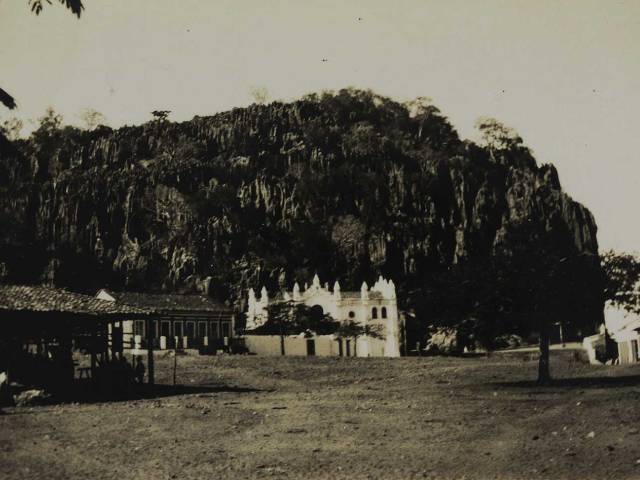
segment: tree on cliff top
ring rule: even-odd
[[[94,109],[90,108],[86,108],[81,112],[79,116],[87,130],[94,130],[101,125],[105,125],[106,119],[104,115],[98,111]]]
[[[164,122],[168,120],[168,117],[171,112],[170,110],[155,110],[150,113],[154,117],[154,121],[160,122]]]
[[[523,145],[523,141],[519,134],[512,128],[506,126],[501,122],[493,118],[487,117],[481,117],[476,121],[475,128],[480,132],[482,144],[492,150],[507,150],[516,148]]]
[[[20,134],[22,130],[23,126],[23,122],[19,119],[14,117],[4,121],[0,126],[0,133],[4,134],[9,140],[14,141],[20,138]]]

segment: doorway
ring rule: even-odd
[[[313,339],[308,339],[306,340],[307,352],[307,356],[314,356],[316,355],[315,344],[315,340]]]

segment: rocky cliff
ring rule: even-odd
[[[272,288],[298,280],[302,284],[317,271],[323,280],[340,279],[345,289],[381,273],[395,280],[401,292],[420,287],[426,272],[510,252],[522,230],[551,242],[561,255],[597,254],[596,225],[591,213],[562,192],[556,169],[548,165],[539,166],[522,145],[499,149],[484,148],[461,139],[434,106],[412,108],[368,92],[344,90],[334,94],[312,95],[295,102],[253,106],[181,123],[154,121],[140,126],[82,131],[71,128],[41,128],[29,139],[12,143],[0,138],[0,273],[7,282],[48,281],[91,292],[102,286],[154,291],[175,291],[189,288],[206,277],[212,277],[215,295],[238,305],[243,288],[264,284]]]

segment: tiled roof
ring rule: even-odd
[[[0,311],[27,312],[52,312],[93,315],[107,315],[111,316],[122,315],[143,315],[152,313],[147,310],[97,299],[95,297],[46,286],[0,285]]]
[[[131,292],[113,292],[107,289],[106,292],[114,298],[118,304],[153,310],[157,312],[199,311],[204,312],[229,313],[232,311],[223,304],[218,303],[203,295],[158,294]]]

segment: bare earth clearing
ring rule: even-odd
[[[573,352],[553,352],[551,369],[555,378],[568,379],[546,389],[533,386],[537,365],[530,354],[467,358],[356,359],[352,358],[270,358],[251,356],[179,357],[178,381],[187,385],[180,394],[164,390],[161,398],[7,409],[0,419],[0,479],[66,478],[127,479],[264,478],[528,478],[640,478],[640,379],[638,367],[593,367],[574,360]],[[170,383],[172,359],[164,358],[157,361],[159,383]]]

